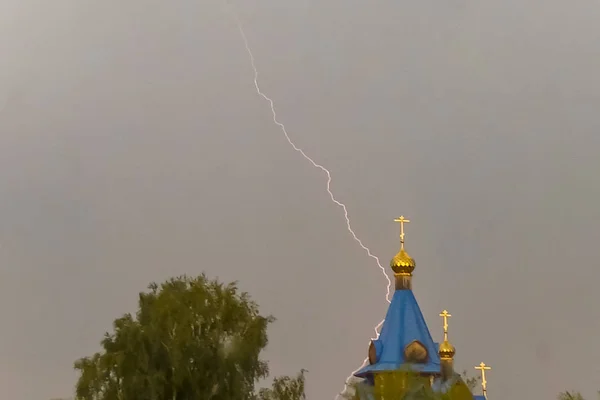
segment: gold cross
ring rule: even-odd
[[[453,316],[450,315],[447,310],[445,310],[440,313],[439,316],[443,318],[444,323],[443,327],[444,331],[444,337],[446,341],[448,338],[448,318]]]
[[[491,370],[491,367],[487,366],[485,363],[481,362],[480,365],[474,368],[481,371],[482,383],[482,388],[484,397],[487,399],[487,382],[485,376],[485,371],[487,370]]]
[[[395,219],[394,222],[398,222],[400,223],[401,231],[400,236],[401,244],[401,248],[404,248],[404,235],[405,237],[404,230],[404,223],[410,223],[410,220],[405,219],[405,217],[403,216],[399,216],[401,217]]]

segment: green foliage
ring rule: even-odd
[[[306,400],[305,391],[305,378],[304,374],[307,370],[301,370],[301,371],[296,378],[285,377],[276,377],[272,385],[272,388],[265,388],[260,390],[258,396],[258,400]]]
[[[138,310],[135,317],[129,314],[115,320],[113,333],[106,333],[102,343],[103,350],[90,357],[82,358],[74,363],[80,375],[76,387],[76,400],[247,400],[256,398],[254,390],[255,383],[268,375],[268,365],[258,357],[267,344],[266,328],[274,318],[260,315],[257,306],[246,293],[239,293],[235,284],[225,285],[202,276],[196,278],[182,277],[172,279],[159,286],[151,283],[148,291],[139,295]],[[272,390],[262,392],[261,400],[291,400],[304,399],[304,376],[302,372],[297,379],[277,378]]]
[[[406,385],[408,389],[401,397],[400,400],[449,400],[448,395],[434,392],[429,384],[425,384],[425,383],[419,374],[408,368],[403,368],[407,374],[406,377]]]
[[[478,385],[481,380],[481,376],[470,377],[467,371],[465,369],[461,375],[462,376],[464,381],[471,392],[472,392],[476,389]]]
[[[558,396],[558,400],[584,400],[582,395],[578,392],[572,392],[567,391],[560,393]]]
[[[457,374],[450,378],[450,382],[445,383],[444,393],[434,391],[434,387],[431,386],[428,377],[424,377],[409,366],[410,365],[406,365],[400,368],[403,374],[398,376],[395,382],[402,388],[386,388],[384,392],[379,392],[380,395],[397,398],[399,400],[439,400],[462,399],[472,399],[472,387],[476,385],[479,379],[469,377],[465,370],[461,377]],[[354,382],[349,385],[355,390],[350,390],[342,398],[350,400],[354,400],[360,398],[353,393],[358,392],[361,399],[370,398],[378,394],[376,388],[366,385],[362,382]],[[434,385],[440,385],[439,380]]]

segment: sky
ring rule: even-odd
[[[142,1],[7,0],[0,3],[0,383],[4,397],[17,400],[69,397],[77,377],[72,367],[75,359],[94,353],[113,319],[136,308],[137,294],[150,283],[181,274],[206,274],[227,281],[236,280],[277,322],[270,327],[270,343],[265,355],[275,376],[308,369],[308,400],[333,399],[348,375],[365,359],[372,328],[386,314],[386,281],[376,264],[347,232],[342,210],[331,202],[325,189],[326,176],[293,151],[271,118],[269,105],[254,92],[252,68],[234,20],[221,0]],[[552,399],[560,390],[575,389],[594,399],[600,373],[598,268],[600,139],[600,51],[600,5],[592,1],[377,0],[373,1],[311,0],[237,0],[234,4],[252,47],[263,91],[275,100],[278,116],[298,146],[332,171],[334,195],[347,206],[354,231],[386,267],[398,248],[398,226],[392,220],[402,213],[412,221],[406,228],[406,250],[417,260],[413,288],[435,340],[442,336],[440,310],[451,311],[450,337],[457,349],[456,367],[470,371],[483,360],[493,368],[488,375],[489,398]]]

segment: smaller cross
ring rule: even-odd
[[[487,400],[487,384],[485,372],[487,370],[491,370],[491,367],[487,366],[484,362],[481,362],[480,365],[474,368],[481,371],[482,383],[481,381],[484,398],[485,397]]]
[[[404,246],[404,235],[405,237],[404,230],[404,223],[410,223],[410,220],[407,220],[404,216],[400,216],[400,217],[395,219],[394,222],[398,222],[400,223],[401,231],[400,236],[401,244],[401,248],[405,247]]]
[[[448,336],[448,318],[453,316],[450,314],[449,314],[447,310],[445,310],[440,313],[439,316],[443,318],[444,323],[443,327],[445,340],[447,340]]]

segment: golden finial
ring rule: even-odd
[[[452,316],[447,310],[444,310],[438,315],[443,318],[444,323],[443,327],[444,331],[444,341],[440,344],[438,353],[441,359],[446,360],[452,360],[456,352],[454,347],[448,340],[448,318]]]
[[[405,219],[405,217],[403,216],[399,216],[401,217],[395,219],[394,222],[396,222],[400,223],[400,227],[401,233],[400,232],[401,249],[405,248],[404,247],[404,236],[405,238],[404,229],[404,223],[410,223],[410,220]]]
[[[449,314],[447,310],[443,310],[442,313],[439,314],[439,316],[443,318],[444,323],[443,327],[445,340],[447,340],[448,332],[448,318],[453,316],[450,314]]]
[[[480,370],[481,372],[481,382],[483,394],[483,395],[487,400],[487,384],[485,372],[487,370],[491,370],[491,367],[487,366],[484,362],[481,362],[480,365],[475,367],[476,370]]]
[[[390,264],[392,268],[396,275],[411,276],[414,269],[416,265],[415,261],[408,255],[404,249],[404,240],[405,236],[404,229],[404,223],[410,223],[410,221],[403,216],[398,217],[393,221],[400,223],[400,237],[401,247],[400,251],[392,260]]]

